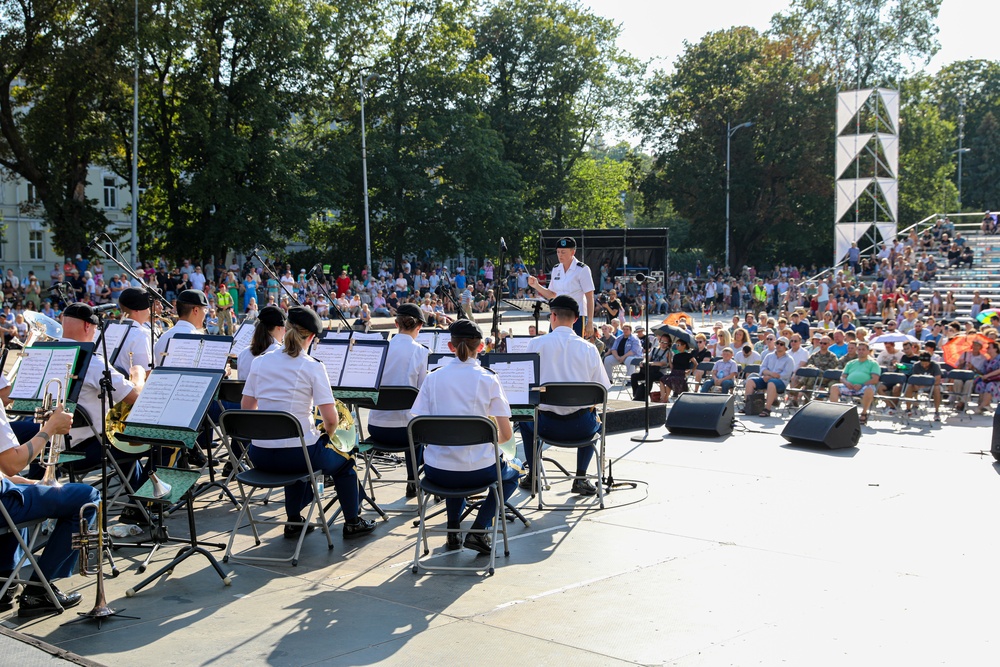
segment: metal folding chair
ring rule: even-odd
[[[5,523],[0,526],[0,537],[12,535],[20,547],[21,555],[16,561],[12,572],[8,575],[0,578],[3,583],[0,587],[0,598],[14,585],[42,585],[48,597],[61,614],[63,609],[49,582],[40,569],[34,552],[42,526],[46,519],[42,518],[16,524],[1,501],[0,509]],[[26,563],[31,565],[33,571],[40,581],[36,582],[19,576],[20,571]],[[28,538],[23,537],[22,530],[28,530]]]
[[[401,446],[390,445],[379,441],[370,435],[359,442],[358,449],[362,456],[365,466],[365,474],[361,484],[368,486],[370,499],[374,502],[375,498],[374,483],[372,476],[372,472],[381,480],[382,476],[374,465],[374,458],[379,455],[403,454],[409,449],[409,445]],[[412,406],[418,393],[418,389],[407,386],[381,386],[378,391],[377,409],[386,411],[409,410]],[[405,483],[416,482],[407,474],[406,480],[382,480],[387,483]]]
[[[593,437],[583,440],[562,440],[548,436],[542,438],[538,432],[540,406],[536,406],[534,435],[535,441],[535,452],[531,467],[534,483],[532,494],[538,497],[538,509],[579,509],[579,504],[545,505],[543,501],[542,490],[548,487],[543,461],[547,461],[559,468],[568,480],[596,478],[597,497],[600,508],[604,509],[604,489],[602,480],[605,457],[605,435],[606,423],[604,419],[607,407],[607,390],[599,383],[568,383],[557,382],[543,384],[540,388],[542,402],[547,406],[574,407],[582,409],[600,406],[600,429]],[[542,456],[542,442],[559,448],[578,449],[584,447],[594,447],[596,452],[598,461],[598,474],[579,476],[572,474],[557,462]]]
[[[800,382],[801,386],[797,387],[789,386],[786,390],[786,394],[789,399],[795,399],[796,405],[800,407],[803,405],[802,400],[807,401],[811,400],[819,382],[822,377],[822,371],[814,367],[803,367],[796,370],[793,376],[793,382],[797,377]],[[790,402],[786,401],[785,408],[792,408]]]
[[[473,566],[432,566],[421,560],[421,544],[424,556],[429,555],[428,532],[459,533],[462,529],[430,528],[426,524],[427,495],[437,496],[445,499],[466,498],[486,493],[492,494],[496,501],[496,509],[492,522],[492,528],[465,531],[492,535],[492,546],[487,571],[489,575],[494,574],[498,532],[503,533],[504,557],[509,556],[509,550],[504,501],[502,493],[502,470],[496,425],[486,417],[452,416],[419,416],[411,420],[408,426],[409,445],[415,461],[417,444],[451,447],[459,447],[491,443],[495,453],[496,479],[485,485],[470,487],[453,487],[436,484],[421,476],[417,483],[419,516],[418,533],[412,567],[414,575],[420,571],[457,571],[480,572],[484,568]]]
[[[334,547],[326,517],[320,487],[324,472],[313,468],[310,461],[308,448],[298,420],[290,413],[278,411],[233,410],[221,413],[220,426],[227,437],[248,440],[255,438],[265,440],[297,438],[300,442],[307,471],[300,473],[270,473],[255,469],[238,472],[235,477],[240,487],[242,501],[233,530],[230,535],[223,562],[230,559],[247,562],[289,562],[296,567],[305,536],[310,526],[322,528],[330,550]],[[313,497],[303,521],[290,521],[282,519],[256,519],[250,507],[253,494],[256,490],[281,488],[297,482],[303,482],[312,485]],[[302,529],[292,555],[286,558],[267,557],[232,554],[233,542],[245,515],[248,519],[257,547],[262,543],[257,525],[274,526],[300,526]],[[318,512],[318,522],[312,522],[313,511]],[[249,488],[248,492],[243,489],[244,485]]]
[[[942,392],[947,392],[947,398],[949,403],[954,403],[953,412],[963,419],[968,415],[970,410],[973,406],[973,395],[972,391],[974,387],[975,372],[971,370],[953,369],[946,373],[946,380],[942,384]],[[954,388],[956,381],[962,382],[962,387],[960,392],[955,392]],[[960,410],[956,407],[959,402],[963,404],[963,409]]]

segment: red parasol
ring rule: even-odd
[[[957,336],[951,339],[944,344],[942,352],[943,356],[945,362],[954,367],[958,367],[958,362],[960,357],[963,353],[972,349],[972,342],[977,340],[983,343],[983,353],[985,354],[986,348],[991,341],[988,337],[980,334],[968,334]]]

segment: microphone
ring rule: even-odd
[[[94,312],[98,314],[115,310],[119,308],[118,304],[114,303],[107,303],[109,304],[104,304],[93,307]]]
[[[318,263],[311,268],[308,275],[314,275],[324,277],[323,268],[322,263]]]
[[[500,237],[500,247],[503,252],[507,252],[508,248],[506,243],[503,237]]]

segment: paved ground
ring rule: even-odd
[[[615,491],[605,511],[537,512],[522,491],[513,497],[532,521],[531,528],[511,524],[511,557],[501,560],[495,576],[413,575],[408,567],[414,543],[413,504],[401,500],[399,486],[377,490],[392,512],[376,538],[345,544],[335,532],[335,549],[329,553],[320,534],[308,536],[300,566],[256,567],[230,563],[233,585],[226,588],[201,558],[189,560],[170,577],[126,600],[123,591],[137,582],[134,552],[118,551],[125,573],[107,583],[109,601],[141,620],[110,620],[99,631],[94,625],[59,626],[69,615],[23,623],[12,617],[4,625],[104,664],[166,665],[257,664],[283,665],[460,664],[497,662],[501,655],[533,664],[612,665],[616,664],[749,665],[996,664],[996,643],[991,633],[1000,586],[993,575],[1000,545],[992,514],[1000,499],[1000,470],[989,455],[988,418],[914,428],[882,423],[866,428],[858,449],[830,451],[789,447],[779,436],[782,420],[748,418],[750,432],[721,439],[670,438],[640,445],[621,434],[608,440],[616,478],[642,480],[638,490]],[[234,520],[233,507],[207,499],[198,504],[199,529],[204,539],[222,539]],[[290,546],[274,532],[264,537],[267,551],[284,555]],[[76,576],[65,588],[83,587],[89,607],[94,583]],[[462,551],[439,559],[466,563],[474,555]],[[185,532],[180,514],[168,522],[174,533]]]

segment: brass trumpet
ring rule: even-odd
[[[57,378],[50,379],[45,386],[42,406],[36,409],[34,420],[39,423],[44,423],[57,408],[64,407],[65,403],[65,388],[69,386],[72,365],[67,364],[67,371],[65,382]],[[61,434],[52,435],[48,443],[47,451],[42,454],[42,465],[46,467],[43,477],[37,484],[44,486],[57,487],[62,486],[57,477],[57,468],[60,454],[65,450],[65,436]],[[50,386],[55,384],[55,392],[50,391]]]

